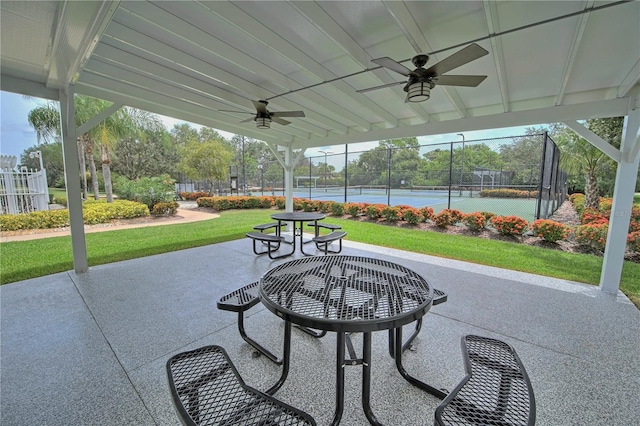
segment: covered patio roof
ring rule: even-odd
[[[527,1],[276,1],[150,2],[146,1],[44,2],[2,1],[1,89],[61,101],[68,177],[74,175],[75,133],[69,101],[75,92],[114,102],[113,110],[125,105],[262,140],[281,156],[290,188],[295,159],[291,150],[385,139],[564,121],[619,163],[614,210],[602,280],[603,289],[614,292],[618,287],[634,184],[640,157],[638,94],[640,89],[640,1],[585,1],[551,2]],[[477,87],[435,86],[426,102],[406,102],[402,84],[407,78],[371,61],[386,56],[412,69],[410,59],[419,53],[429,54],[427,68],[474,43],[489,53],[443,74],[488,76]],[[623,145],[618,151],[578,124],[576,120],[627,115]],[[251,118],[256,100],[267,100],[269,111],[304,111],[304,117],[287,118],[288,126],[272,122],[270,129],[259,129]],[[82,227],[72,223],[76,259],[82,252]],[[72,222],[82,218],[73,196],[69,197]],[[390,85],[375,91],[358,92],[378,85]],[[76,270],[87,266],[80,258]]]

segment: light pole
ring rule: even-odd
[[[462,188],[463,176],[464,156],[464,152],[465,138],[464,134],[460,133],[456,134],[462,137],[462,148],[460,174],[459,191],[459,195],[461,198],[462,194]]]
[[[328,166],[327,163],[327,154],[331,154],[334,152],[330,151],[320,151],[318,152],[324,153],[324,160],[325,158],[324,167],[324,181],[325,191],[326,193],[327,183],[327,176],[326,178]]]
[[[29,153],[29,157],[32,158],[39,158],[40,170],[43,170],[43,163],[42,154],[40,150],[36,150]]]
[[[259,163],[258,168],[260,170],[261,180],[261,195],[264,196],[264,192],[263,175],[263,165]]]

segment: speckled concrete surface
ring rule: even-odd
[[[236,288],[259,278],[267,269],[288,259],[276,261],[252,253],[250,240],[236,241],[95,267],[85,274],[66,273],[0,286],[0,423],[4,425],[179,425],[170,400],[164,363],[172,354],[209,344],[224,346],[248,384],[264,390],[278,379],[280,369],[263,357],[253,358],[253,349],[238,336],[235,313],[216,310],[216,299]],[[448,301],[428,312],[414,350],[405,352],[405,367],[415,376],[439,388],[451,389],[464,375],[459,339],[466,334],[478,334],[507,341],[517,349],[535,388],[538,425],[634,425],[640,416],[637,397],[640,393],[640,313],[623,295],[605,295],[596,287],[345,241],[344,254],[373,256],[401,263],[424,275],[436,287],[448,292]],[[293,329],[293,357],[289,378],[276,396],[312,414],[320,426],[331,423],[335,394],[335,336],[331,333],[319,340]],[[387,353],[387,332],[376,332],[373,339],[372,407],[382,424],[396,426],[431,425],[438,400],[403,381]],[[278,354],[282,353],[283,322],[259,304],[250,311],[246,323],[247,332]],[[346,367],[346,399],[342,425],[367,425],[360,403],[361,367]],[[352,335],[358,349],[362,336]]]

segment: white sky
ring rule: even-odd
[[[28,113],[38,106],[46,104],[46,100],[35,98],[29,98],[0,90],[0,153],[4,155],[13,155],[19,158],[25,150],[37,144],[36,134],[27,121]],[[521,135],[525,133],[525,127],[506,128],[480,131],[464,132],[465,140],[481,139],[506,136]],[[431,144],[454,141],[462,139],[457,133],[421,137],[417,138],[421,144]],[[344,145],[309,148],[304,155],[309,157],[325,155],[319,151],[330,151],[335,154],[344,153]],[[355,144],[349,144],[349,151],[352,152],[368,150],[378,145],[378,141]],[[169,131],[175,124],[185,122],[168,117],[160,116]],[[223,137],[230,139],[234,134],[223,131],[219,131]],[[203,126],[188,123],[199,129]]]

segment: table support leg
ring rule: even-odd
[[[336,338],[337,342],[336,369],[336,407],[333,420],[331,424],[333,426],[339,425],[343,413],[344,405],[344,384],[345,376],[344,378],[345,356],[345,345],[346,343],[345,332],[338,332]]]
[[[382,426],[372,411],[370,404],[371,373],[371,332],[363,332],[363,365],[362,388],[362,404],[365,414],[371,425]]]
[[[281,375],[279,379],[272,387],[265,391],[266,394],[272,395],[280,389],[286,380],[289,372],[290,363],[291,343],[291,322],[285,320],[284,340],[283,349],[282,368],[283,366]]]
[[[304,241],[303,234],[303,222],[300,222],[299,236],[300,240],[300,249],[301,253],[307,256],[312,256],[313,254],[306,253],[304,250],[304,246],[307,242]],[[310,242],[312,242],[312,240],[307,241]],[[294,223],[294,228],[295,226],[295,221]]]
[[[402,344],[403,340],[402,333],[402,327],[396,328],[395,342],[395,354],[396,366],[400,374],[411,384],[443,400],[447,395],[447,393],[433,387],[409,375],[402,364]]]

